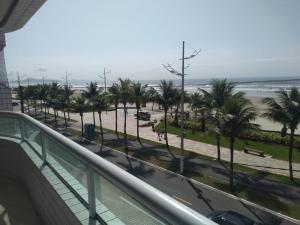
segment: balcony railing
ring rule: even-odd
[[[9,112],[0,112],[0,136],[20,139],[28,143],[31,147],[42,160],[44,164],[49,166],[58,177],[69,187],[73,194],[79,198],[89,210],[89,216],[103,222],[99,213],[100,208],[104,206],[110,210],[112,214],[125,224],[174,224],[187,225],[191,224],[196,225],[209,225],[215,223],[165,194],[95,154],[60,134],[43,124],[24,114]],[[85,193],[76,189],[73,181],[66,176],[72,175],[87,191]]]

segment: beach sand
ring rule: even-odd
[[[266,105],[262,103],[263,97],[253,96],[246,96],[252,103],[254,106],[257,112],[258,116],[254,122],[254,123],[259,124],[261,129],[263,130],[272,131],[279,131],[282,129],[282,125],[279,123],[274,122],[260,116],[266,111],[267,107]],[[142,109],[151,112],[152,103],[147,103],[147,107]],[[74,93],[74,96],[79,96],[81,92],[84,92],[82,90],[76,89]],[[163,112],[161,111],[160,113],[156,112],[154,118],[157,119],[160,115],[161,117],[163,116]],[[296,134],[300,134],[300,129],[297,129],[295,133]],[[190,111],[190,109],[186,104],[185,108]],[[155,108],[157,111],[158,107],[155,103]],[[135,113],[134,109],[133,112]]]
[[[261,129],[263,130],[272,131],[281,131],[282,127],[283,126],[279,123],[274,122],[269,120],[269,119],[261,117],[261,113],[262,114],[266,111],[267,107],[266,105],[262,103],[263,97],[251,96],[247,96],[247,98],[251,101],[255,108],[258,114],[258,116],[254,122],[254,123],[259,124]],[[295,133],[296,134],[300,134],[300,129],[298,128]]]

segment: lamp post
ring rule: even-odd
[[[185,69],[189,66],[185,67],[185,60],[191,59],[192,58],[199,54],[201,50],[194,50],[194,52],[190,55],[187,57],[185,57],[185,41],[183,41],[182,44],[182,58],[179,59],[182,61],[181,69],[181,73],[177,71],[169,64],[165,65],[163,63],[163,67],[171,73],[176,75],[181,76],[181,112],[180,117],[181,115],[180,132],[180,136],[181,142],[180,146],[181,150],[180,165],[180,173],[183,173],[184,169],[184,116],[184,83]]]

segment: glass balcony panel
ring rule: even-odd
[[[26,141],[40,154],[40,157],[42,154],[42,140],[40,130],[34,126],[30,123],[24,120],[22,120],[23,134],[25,136],[23,136]]]
[[[4,136],[13,137],[21,138],[20,120],[18,118],[12,117],[8,117],[9,116],[5,117],[0,117],[0,136]]]
[[[105,178],[99,175],[95,174],[95,182],[96,204],[96,210],[101,218],[101,214],[106,216],[109,210],[116,217],[120,219],[124,224],[129,225],[138,225],[142,224],[149,225],[159,225],[166,224],[163,220],[143,206],[127,194],[119,189]]]
[[[87,173],[88,171],[86,165],[80,160],[71,154],[65,146],[54,140],[48,136],[45,136],[45,147],[47,154],[47,161],[56,171],[58,173],[63,177],[66,182],[70,184],[70,186],[74,188],[77,192],[84,187],[87,188]]]

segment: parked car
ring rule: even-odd
[[[260,223],[258,223],[247,217],[239,213],[232,211],[214,211],[208,215],[208,218],[217,223],[220,225],[263,225]]]
[[[139,113],[139,117],[137,117],[141,120],[144,120],[149,121],[151,117],[151,114],[148,112],[144,111],[140,111]],[[137,115],[138,114],[133,115],[136,117]]]

